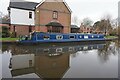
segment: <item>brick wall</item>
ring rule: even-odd
[[[63,29],[63,33],[70,33],[70,29],[71,19],[71,14],[63,2],[44,2],[43,4],[39,6],[36,10],[36,16],[35,20],[36,18],[35,23],[37,25],[38,25],[40,26],[36,28],[36,31],[45,32],[47,31],[45,27],[47,27],[45,25],[52,21],[56,21],[60,23],[64,26]],[[58,11],[58,19],[56,20],[53,19],[53,11]]]
[[[29,35],[29,26],[23,25],[11,25],[10,30],[11,32],[15,32],[13,31],[15,30],[16,34],[17,37],[21,35]],[[34,26],[30,27],[32,28],[32,31],[36,29],[35,28]],[[15,28],[15,29],[14,29],[14,28]]]

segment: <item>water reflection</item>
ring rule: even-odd
[[[99,67],[95,65],[103,66],[100,64],[102,63],[106,63],[106,65],[110,65],[108,62],[108,64],[105,62],[110,61],[111,55],[116,56],[118,55],[116,45],[114,42],[109,42],[105,43],[93,44],[75,45],[68,45],[60,46],[55,44],[54,46],[42,46],[38,45],[26,46],[14,44],[10,45],[6,44],[3,45],[3,62],[4,60],[2,67],[3,65],[3,78],[12,78],[10,77],[17,78],[60,78],[65,77],[63,78],[68,78],[72,77],[75,78],[98,77],[102,77],[104,78],[105,76],[104,76],[99,73],[98,74],[99,69],[97,70],[96,68],[95,72],[94,72],[87,68],[92,68],[88,66],[89,62],[95,62],[93,63],[95,64],[91,63],[92,67],[93,70],[96,67],[100,68]],[[106,77],[116,77],[117,73],[117,65],[111,67],[115,70],[113,73],[106,75]],[[87,70],[89,74],[91,73],[92,75],[88,75],[84,70]],[[107,71],[106,67],[101,71]],[[79,70],[83,68],[83,67],[85,68],[79,72]],[[101,63],[94,61],[97,60],[101,62]],[[117,59],[117,57],[115,61],[112,61],[116,63]],[[96,60],[96,55],[98,58]],[[114,73],[114,75],[110,75]],[[90,61],[87,60],[91,59],[90,60]],[[87,63],[87,67],[86,64],[85,63]],[[75,58],[75,62],[74,60]],[[82,60],[82,64],[81,62]],[[87,74],[84,74],[85,73]],[[99,75],[101,76],[98,76]],[[93,74],[92,73],[93,72]]]
[[[116,47],[114,42],[109,42],[105,44],[107,45],[103,47],[105,48],[101,49],[98,49],[98,57],[102,63],[104,63],[108,61],[110,56],[113,55],[118,55],[118,48]]]

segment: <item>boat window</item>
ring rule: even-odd
[[[75,39],[75,36],[70,36],[70,39]]]
[[[69,47],[69,51],[74,51],[74,47]]]
[[[44,40],[49,40],[51,38],[48,36],[44,36],[44,38],[43,36]]]
[[[98,39],[100,37],[98,34]]]
[[[25,40],[25,36],[21,36],[21,38],[20,36],[21,40]]]
[[[60,40],[64,38],[63,37],[62,35],[58,35],[57,34],[56,39]]]
[[[85,39],[88,39],[88,36],[84,36]]]
[[[87,50],[88,48],[88,46],[83,47],[84,50]]]
[[[82,36],[79,36],[79,38],[82,38]]]
[[[57,47],[56,52],[62,52],[62,48],[58,48]]]
[[[94,38],[93,34],[92,37],[93,38]]]

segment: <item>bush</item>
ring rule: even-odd
[[[2,37],[5,38],[10,36],[9,28],[5,26],[2,26]]]
[[[11,38],[15,38],[16,36],[16,32],[11,32],[10,35]]]

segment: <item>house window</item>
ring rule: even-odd
[[[54,27],[47,27],[47,32],[52,33],[62,33],[62,27],[56,27],[52,26]]]
[[[53,11],[53,19],[57,19],[58,17],[58,12],[57,11]]]
[[[29,67],[32,67],[32,60],[29,60]]]
[[[32,12],[29,12],[29,18],[32,19]]]

